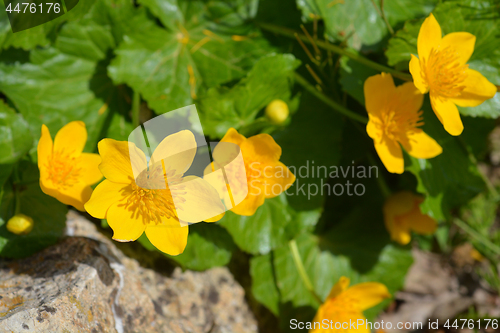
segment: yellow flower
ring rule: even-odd
[[[47,127],[42,125],[41,136],[37,147],[38,161],[38,165],[40,172],[40,187],[44,193],[57,199],[64,204],[71,205],[80,211],[84,211],[84,205],[90,198],[92,191],[91,185],[95,184],[102,179],[102,175],[98,168],[98,166],[101,161],[99,155],[90,153],[82,153],[83,149],[87,140],[87,133],[84,122],[79,121],[73,121],[61,128],[53,141]]]
[[[403,191],[395,194],[388,198],[385,203],[383,208],[385,225],[390,234],[392,239],[399,243],[404,245],[409,243],[411,239],[410,231],[426,235],[434,233],[437,227],[437,224],[435,220],[429,216],[421,213],[420,205],[423,200],[421,197],[407,191]]]
[[[196,154],[196,141],[192,132],[185,130],[168,136],[162,140],[153,153],[148,163],[145,154],[132,143],[124,141],[117,141],[110,139],[102,139],[97,146],[103,162],[98,166],[106,179],[97,186],[85,208],[95,218],[105,218],[113,231],[113,239],[122,242],[135,241],[144,232],[153,245],[163,252],[173,255],[182,253],[187,243],[188,231],[188,223],[195,223],[221,214],[225,211],[216,190],[203,179],[193,176],[184,177],[184,173],[191,165]]]
[[[431,13],[420,28],[417,44],[418,50],[418,58],[411,54],[410,69],[415,85],[422,94],[429,92],[432,108],[447,132],[453,135],[460,135],[463,130],[463,125],[456,105],[464,107],[471,107],[479,105],[496,94],[497,88],[491,83],[479,72],[468,68],[467,62],[473,53],[476,37],[468,32],[453,32],[442,37],[441,27]]]
[[[423,97],[411,82],[396,87],[390,74],[382,73],[368,78],[364,84],[364,91],[366,108],[369,116],[369,121],[366,128],[368,134],[373,140],[378,155],[389,172],[400,174],[404,172],[404,161],[400,143],[412,157],[428,159],[441,154],[442,149],[438,143],[419,128],[423,124],[421,107],[423,102]]]
[[[346,277],[342,276],[339,280],[333,287],[324,303],[320,307],[314,319],[312,333],[325,332],[349,332],[353,331],[361,333],[370,333],[370,329],[366,329],[366,319],[363,314],[364,311],[378,304],[387,298],[391,297],[385,285],[375,282],[368,282],[362,283],[349,287],[350,279]],[[358,319],[363,320],[365,324],[359,326],[355,329],[349,330],[349,322],[357,322]],[[328,328],[323,324],[328,323]],[[334,323],[338,323],[336,329]]]
[[[277,99],[278,100],[274,100],[268,104],[265,110],[265,113],[270,122],[277,125],[281,124],[285,122],[289,115],[289,110],[288,106],[284,101]]]
[[[261,134],[246,138],[237,132],[234,128],[230,128],[214,150],[214,161],[226,161],[230,159],[229,157],[219,157],[222,155],[229,155],[230,148],[225,148],[224,143],[231,143],[239,146],[243,159],[245,175],[239,175],[240,166],[236,164],[234,170],[227,170],[230,186],[230,191],[235,198],[242,197],[239,193],[243,193],[243,199],[239,204],[235,202],[235,206],[230,210],[237,214],[247,216],[253,215],[256,211],[264,202],[266,198],[273,198],[285,191],[292,185],[295,180],[295,176],[283,163],[279,161],[282,152],[280,147],[269,134]],[[223,182],[217,181],[217,179],[206,177],[207,181],[217,188]],[[213,166],[206,166],[205,175],[209,174],[213,170]],[[227,163],[219,163],[224,166]]]
[[[17,214],[8,220],[7,225],[7,230],[15,234],[20,235],[25,235],[30,233],[33,228],[34,224],[33,219],[30,217],[23,214]]]

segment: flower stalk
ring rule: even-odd
[[[299,253],[296,241],[293,239],[289,241],[289,245],[292,255],[294,262],[304,284],[306,288],[311,294],[318,303],[318,304],[322,304],[322,301],[315,291],[313,286],[308,276]]]
[[[412,75],[398,71],[370,60],[358,54],[346,50],[338,46],[319,40],[314,40],[317,46],[326,50],[331,51],[340,55],[348,57],[366,66],[374,69],[378,71],[392,74],[393,76],[405,81],[412,81]],[[298,33],[290,29],[271,24],[260,22],[255,23],[261,28],[270,32],[271,32],[292,38],[297,38],[307,43],[311,43],[310,39],[305,36],[304,34]]]

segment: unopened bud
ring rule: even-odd
[[[34,224],[34,222],[32,218],[23,214],[18,214],[9,219],[7,223],[7,230],[15,234],[20,235],[25,235],[30,233],[33,228]]]
[[[283,123],[288,118],[289,114],[289,110],[288,106],[284,101],[277,99],[278,100],[274,100],[268,104],[266,108],[265,113],[267,117],[271,122],[272,123],[278,125]]]

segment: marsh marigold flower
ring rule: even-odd
[[[65,204],[70,205],[81,211],[84,211],[84,205],[90,198],[92,191],[91,185],[95,184],[102,179],[102,175],[98,168],[101,158],[96,154],[82,152],[87,140],[87,131],[84,123],[80,121],[73,121],[61,128],[53,141],[47,127],[42,125],[41,136],[37,147],[38,165],[40,172],[40,187],[44,193],[53,197]]]
[[[407,191],[403,191],[395,194],[388,198],[385,203],[383,208],[385,225],[391,236],[391,239],[403,245],[408,244],[411,239],[411,231],[421,234],[428,235],[434,233],[437,227],[436,221],[428,215],[422,214],[420,208],[423,198]]]
[[[34,222],[32,218],[23,214],[16,214],[16,215],[9,219],[6,226],[8,231],[18,235],[24,235],[29,234],[32,230],[34,226]]]
[[[365,103],[369,118],[366,129],[368,134],[373,140],[378,155],[389,172],[400,174],[404,172],[404,161],[400,143],[409,154],[414,157],[428,159],[441,154],[443,148],[420,128],[423,124],[421,107],[423,103],[423,95],[417,90],[412,82],[408,82],[396,87],[390,74],[383,73],[368,78],[364,84]]]
[[[220,215],[225,211],[217,192],[213,187],[201,178],[194,176],[183,176],[191,165],[196,154],[196,141],[192,132],[185,130],[168,136],[157,146],[148,162],[144,153],[131,142],[102,139],[97,146],[103,162],[98,166],[106,179],[97,186],[85,208],[95,218],[105,218],[113,231],[113,239],[122,242],[135,241],[144,232],[153,245],[160,250],[171,255],[177,255],[183,252],[188,239],[188,223],[200,222],[207,216],[212,217]]]
[[[431,13],[425,20],[420,29],[417,42],[418,52],[418,58],[411,54],[410,69],[415,85],[422,94],[429,92],[432,108],[447,132],[453,135],[460,135],[463,130],[463,125],[456,105],[464,107],[474,107],[493,97],[497,91],[496,87],[491,83],[478,71],[468,68],[467,62],[473,53],[476,37],[468,32],[453,32],[442,37],[441,27]]]
[[[365,282],[349,287],[350,279],[346,277],[342,276],[339,280],[333,287],[324,303],[319,308],[312,324],[313,326],[310,332],[314,333],[325,332],[350,332],[349,329],[341,328],[342,324],[350,321],[355,322],[359,319],[367,321],[362,312],[378,304],[387,298],[391,297],[386,286],[380,283],[374,282]],[[371,331],[365,327],[360,325],[355,331],[361,333],[368,333]],[[340,329],[335,329],[335,323],[340,323]],[[323,320],[328,323],[328,327],[323,326]]]
[[[264,202],[266,198],[273,198],[285,191],[292,185],[295,180],[295,176],[283,163],[279,161],[282,152],[281,148],[269,134],[260,134],[247,138],[237,132],[234,128],[230,128],[220,142],[219,145],[223,146],[224,142],[236,144],[240,147],[246,173],[245,175],[232,175],[234,179],[246,180],[239,185],[230,187],[234,196],[238,196],[237,191],[248,191],[246,197],[241,202],[230,210],[237,214],[247,216],[253,215],[256,211]],[[206,166],[205,175],[211,172],[213,166]],[[214,157],[218,154],[218,145],[214,150]],[[214,186],[217,186],[217,182],[212,182]],[[207,178],[208,182],[213,180]]]

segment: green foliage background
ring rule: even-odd
[[[289,166],[300,167],[308,162],[326,166],[367,166],[377,163],[380,175],[393,191],[411,190],[426,196],[421,210],[437,219],[445,233],[461,209],[477,210],[494,201],[477,166],[477,161],[485,158],[487,137],[500,113],[500,95],[476,108],[460,108],[466,129],[460,138],[448,136],[434,115],[427,98],[424,106],[425,130],[441,144],[444,154],[430,160],[419,160],[405,155],[406,174],[398,178],[386,172],[362,126],[339,113],[327,102],[318,98],[318,94],[364,117],[363,80],[379,72],[348,57],[322,49],[311,60],[287,29],[300,32],[300,24],[317,38],[383,65],[407,72],[410,54],[416,54],[416,38],[423,19],[432,11],[445,32],[468,31],[476,35],[478,41],[469,66],[480,71],[492,82],[500,85],[500,25],[498,1],[393,0],[384,2],[383,9],[379,0],[349,0],[344,2],[327,0],[136,0],[81,0],[72,11],[46,24],[14,34],[10,30],[8,19],[0,4],[0,119],[0,256],[15,258],[27,256],[55,242],[62,235],[67,207],[42,193],[37,183],[36,148],[42,124],[46,124],[53,135],[63,126],[74,119],[84,121],[90,134],[85,151],[96,152],[96,142],[105,137],[125,141],[133,128],[131,112],[134,95],[142,97],[142,107],[150,117],[196,103],[205,135],[219,140],[231,126],[248,136],[263,132],[271,133],[283,150],[282,161]],[[410,247],[392,243],[384,227],[382,213],[383,196],[376,178],[362,180],[367,190],[363,196],[284,195],[268,200],[251,218],[229,213],[217,224],[198,224],[191,227],[187,248],[183,254],[169,258],[185,269],[201,270],[227,265],[242,258],[247,261],[247,271],[240,273],[252,277],[248,295],[280,319],[282,331],[287,331],[290,317],[311,321],[318,304],[301,279],[291,253],[290,242],[294,239],[316,293],[323,299],[340,276],[349,276],[352,282],[375,281],[384,283],[392,294],[402,287],[407,270],[412,262]],[[27,236],[13,235],[6,230],[5,223],[13,214],[16,193],[21,197],[21,211],[35,220],[35,229]],[[264,116],[263,108],[277,97],[289,103],[292,115],[283,126],[272,125]],[[491,221],[470,213],[464,220],[487,237]],[[339,182],[343,179],[299,178],[294,187]],[[365,313],[371,319],[388,304],[389,300]],[[416,245],[443,243],[438,239],[420,237]],[[306,65],[320,76],[319,91]],[[148,249],[156,251],[144,236],[139,241]],[[307,79],[306,84],[298,84],[296,73]],[[490,250],[477,245],[478,249],[487,254]]]

